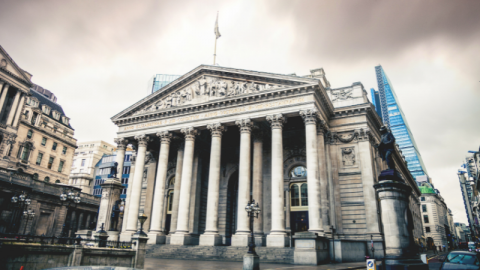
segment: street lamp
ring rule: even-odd
[[[246,207],[245,208],[250,219],[250,224],[251,236],[248,253],[256,255],[255,248],[254,233],[253,226],[254,222],[254,218],[258,218],[258,216],[261,210],[257,202],[255,205],[255,200],[251,200],[253,201],[248,202]]]
[[[26,220],[23,233],[25,236],[27,226],[30,219],[33,219],[35,216],[35,212],[33,210],[29,209],[23,212],[23,217],[27,219]]]
[[[145,221],[146,221],[148,217],[143,213],[139,215],[138,218],[139,221],[141,226],[139,230],[134,234],[137,236],[148,237],[148,236],[143,230],[143,225]]]
[[[64,188],[62,194],[60,194],[59,198],[62,203],[64,202],[68,202],[67,208],[71,206],[71,203],[73,203],[73,205],[76,209],[77,205],[81,202],[81,199],[79,194],[77,191],[76,193],[71,189]],[[67,219],[65,219],[63,227],[62,236],[63,237],[65,237],[67,233],[68,230],[67,229],[66,222],[67,224]]]
[[[29,198],[28,197],[26,193],[22,191],[22,192],[18,197],[16,194],[11,198],[11,202],[17,207],[20,209],[19,211],[15,212],[15,213],[12,217],[10,225],[10,228],[16,227],[14,225],[19,215],[23,215],[22,214],[31,203],[31,199]]]

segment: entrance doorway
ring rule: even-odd
[[[225,234],[226,238],[226,245],[231,245],[231,239],[232,235],[236,232],[237,206],[238,196],[238,170],[230,177],[228,186],[227,197],[226,221],[226,230]]]
[[[290,226],[292,234],[294,234],[297,232],[304,232],[308,231],[309,227],[308,206],[308,187],[306,182],[295,182],[290,184]]]

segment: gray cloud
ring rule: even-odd
[[[112,142],[116,130],[109,118],[148,94],[148,82],[155,73],[183,74],[201,64],[211,64],[214,40],[213,27],[217,10],[220,10],[220,29],[222,36],[218,41],[218,64],[225,66],[280,73],[308,74],[310,68],[324,67],[333,86],[338,88],[360,80],[367,89],[371,87],[377,88],[374,70],[375,65],[382,64],[393,84],[429,172],[458,221],[466,222],[456,171],[467,151],[477,149],[480,144],[478,117],[480,113],[480,77],[480,2],[475,0],[440,1],[436,0],[415,1],[365,0],[331,1],[143,1],[49,1],[3,0],[0,7],[0,43],[20,66],[34,75],[33,81],[54,92],[72,121],[79,141],[102,139]]]

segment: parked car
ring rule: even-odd
[[[475,269],[480,270],[480,259],[476,252],[462,251],[452,251],[444,258],[440,270],[449,269]]]

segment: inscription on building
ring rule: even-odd
[[[246,106],[237,108],[227,109],[211,112],[188,116],[174,118],[170,119],[156,121],[154,122],[134,125],[130,126],[122,127],[121,126],[120,131],[127,131],[146,128],[178,123],[195,120],[203,119],[220,116],[230,115],[239,113],[259,110],[277,107],[304,102],[308,100],[307,96],[285,100],[277,101]]]

